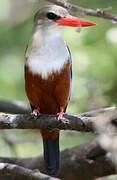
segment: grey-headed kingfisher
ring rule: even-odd
[[[35,14],[34,19],[31,39],[30,40],[28,46],[26,50],[25,59],[25,88],[27,96],[31,105],[32,109],[34,115],[45,114],[57,114],[58,120],[62,118],[63,114],[66,110],[70,97],[71,92],[72,74],[72,65],[70,52],[68,48],[61,35],[61,26],[65,26],[82,27],[95,25],[95,23],[85,20],[74,17],[69,14],[67,10],[62,7],[54,5],[50,5],[45,7],[41,9]],[[40,131],[42,135],[43,139],[44,153],[44,157],[47,174],[52,175],[57,175],[60,170],[60,162],[59,139],[59,130],[47,130],[41,129]]]

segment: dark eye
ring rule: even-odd
[[[60,16],[57,16],[56,14],[49,12],[51,13],[47,13],[47,18],[51,20],[56,20],[60,19]]]

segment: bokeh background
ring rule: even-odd
[[[108,106],[116,105],[117,97],[117,25],[111,21],[89,16],[83,16],[82,18],[96,22],[97,26],[81,29],[80,33],[76,32],[76,28],[70,28],[66,27],[63,31],[63,37],[67,43],[71,51],[73,66],[73,79],[71,101],[68,107],[67,111],[71,113],[78,113]],[[48,4],[48,3],[43,0],[0,0],[0,100],[13,100],[28,101],[25,94],[24,83],[24,58],[25,50],[31,35],[32,27],[32,22],[34,14],[38,9]],[[31,157],[36,156],[42,153],[42,141],[39,134],[39,131],[17,130],[9,131],[1,131],[0,140],[0,152],[1,156],[6,156]],[[61,132],[61,138],[60,142],[61,146],[61,150],[76,145],[80,144],[94,137],[94,135],[87,133],[67,132]],[[112,7],[112,10],[108,11],[108,13],[113,13],[117,14],[117,1],[113,0],[70,0],[70,2],[83,7],[96,9]],[[70,12],[72,15],[79,16],[77,13]]]

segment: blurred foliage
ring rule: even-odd
[[[112,23],[111,21],[89,16],[83,17],[84,18],[96,22],[97,26],[82,29],[81,33],[76,32],[74,28],[68,28],[68,27],[63,30],[63,37],[66,41],[71,51],[73,64],[73,80],[71,102],[68,107],[67,111],[74,113],[77,113],[94,109],[107,106],[111,106],[116,104],[117,94],[117,25]],[[29,0],[30,1],[22,0],[21,1],[15,0],[3,0],[5,1],[0,0],[0,70],[0,99],[19,100],[23,100],[27,101],[24,88],[24,58],[25,50],[31,35],[32,27],[32,22],[33,16],[35,11],[47,3],[48,2]],[[108,1],[104,0],[78,0],[70,0],[70,2],[83,7],[96,9],[99,8],[106,8],[112,6],[113,10],[108,13],[117,13],[117,1],[113,0]],[[61,149],[85,142],[87,139],[92,138],[92,134],[85,134],[81,136],[81,134],[70,132],[72,133],[68,133],[63,132],[61,136]],[[21,157],[28,156],[34,156],[39,154],[39,151],[42,152],[42,145],[39,138],[39,143],[35,142],[32,146],[31,143],[21,143],[20,145],[16,143],[14,146],[17,155]],[[9,147],[2,138],[0,146],[1,150],[1,155],[5,156],[6,154],[9,156],[13,154]],[[18,137],[23,136],[27,136],[27,131],[17,131],[13,133],[17,136],[18,132]],[[38,131],[33,131],[33,133],[28,133],[33,137]],[[78,15],[72,11],[71,14]]]

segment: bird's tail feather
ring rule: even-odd
[[[58,174],[60,170],[60,158],[59,143],[59,131],[53,131],[45,130],[41,130],[41,133],[43,138],[44,154],[44,158],[46,170],[48,175],[58,175]],[[45,136],[45,132],[46,134],[46,139]]]

